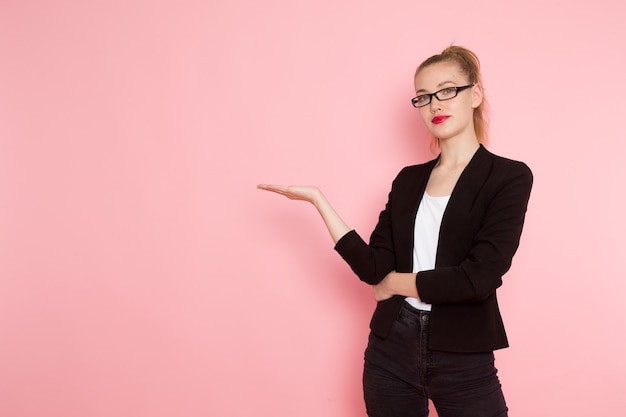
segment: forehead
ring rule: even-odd
[[[453,83],[457,85],[461,85],[467,83],[467,77],[462,71],[459,65],[454,62],[440,62],[428,66],[419,71],[414,80],[415,90],[434,91],[449,83]]]

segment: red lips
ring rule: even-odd
[[[436,116],[432,118],[431,122],[434,124],[440,124],[442,123],[450,117],[451,116]]]

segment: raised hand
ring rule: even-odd
[[[282,195],[292,200],[300,200],[309,202],[313,204],[316,204],[322,196],[321,192],[317,187],[311,186],[303,186],[291,185],[287,186],[281,185],[259,184],[257,188],[277,193]]]

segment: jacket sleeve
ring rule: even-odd
[[[352,230],[342,237],[335,245],[335,249],[348,264],[360,280],[372,285],[379,283],[387,274],[395,269],[395,258],[390,217],[392,206],[392,192],[390,192],[388,200],[384,210],[380,213],[378,223],[371,235],[369,245],[364,241],[356,231]]]
[[[487,205],[467,256],[458,265],[441,267],[417,273],[416,282],[420,300],[432,304],[478,302],[488,298],[502,283],[502,277],[510,268],[513,256],[518,248],[533,179],[530,169],[522,163],[516,163],[514,169],[509,170],[508,175],[503,175],[495,193]]]

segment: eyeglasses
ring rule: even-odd
[[[473,86],[475,84],[469,84],[471,85],[459,86],[447,87],[436,92],[419,95],[411,99],[412,105],[417,108],[423,107],[431,103],[433,95],[440,101],[449,100],[457,96],[459,92],[464,90]]]

